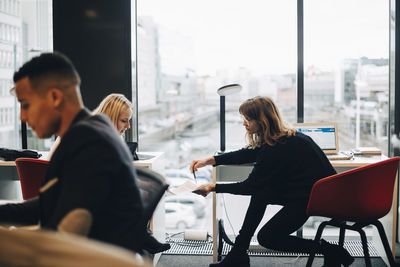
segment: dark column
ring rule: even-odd
[[[53,37],[54,51],[58,51],[63,53],[70,58],[76,67],[82,79],[81,90],[84,103],[89,109],[94,109],[107,94],[112,93],[120,93],[125,95],[128,99],[132,100],[131,21],[131,0],[53,0]]]
[[[390,3],[390,21],[389,19],[390,27],[390,58],[390,74],[392,74],[394,68],[394,76],[390,75],[390,113],[393,117],[391,122],[395,124],[390,128],[394,129],[394,135],[395,133],[398,137],[400,133],[400,64],[400,53],[397,51],[400,51],[400,20],[397,18],[400,18],[400,2],[398,1],[394,2],[393,0]],[[399,155],[400,153],[397,151],[396,155]],[[393,89],[393,84],[395,85]]]
[[[303,0],[297,0],[297,122],[301,123],[304,122],[304,23]]]
[[[389,41],[390,39],[389,46],[389,114],[388,137],[388,156],[391,157],[400,155],[400,148],[398,145],[400,134],[400,65],[400,19],[400,1],[390,0],[389,3]],[[399,242],[398,232],[399,222],[399,214],[394,212],[394,216],[397,215],[396,219],[397,223],[395,227],[396,241]],[[397,199],[399,196],[399,185],[397,185]],[[398,211],[399,204],[397,201],[397,207],[393,208]]]

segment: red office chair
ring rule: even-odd
[[[312,189],[306,213],[310,216],[320,216],[332,218],[330,221],[322,222],[318,228],[315,240],[320,240],[324,227],[328,225],[335,226],[340,228],[339,241],[339,245],[343,247],[346,229],[357,231],[360,233],[366,266],[371,266],[367,243],[366,235],[362,228],[371,224],[376,226],[377,228],[391,266],[395,266],[395,264],[383,226],[378,219],[386,215],[390,210],[392,205],[394,186],[399,165],[400,157],[397,157],[337,174],[320,180],[315,183]],[[311,253],[307,263],[308,267],[312,265],[316,253]]]
[[[25,200],[33,198],[39,195],[39,189],[44,178],[47,170],[48,165],[48,161],[44,160],[29,158],[19,158],[15,161],[20,180],[23,198]]]

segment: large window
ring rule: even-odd
[[[22,63],[41,52],[52,50],[52,13],[50,0],[8,0],[4,1],[0,1],[0,107],[0,147],[21,148],[21,144],[19,112],[19,106],[15,97],[10,95],[9,91],[13,85],[12,77],[15,70],[19,68]],[[50,140],[39,140],[32,131],[28,128],[27,134],[28,138],[28,145],[30,149],[48,150],[51,144]]]
[[[296,121],[296,0],[282,2],[252,1],[186,1],[138,0],[137,5],[137,50],[139,129],[139,146],[142,151],[164,151],[166,158],[166,177],[173,187],[193,177],[189,172],[189,165],[192,160],[212,156],[219,148],[219,97],[216,91],[221,86],[232,83],[242,84],[242,92],[226,97],[226,146],[228,150],[242,148],[245,144],[245,132],[237,109],[243,100],[258,95],[267,95],[272,97],[278,104],[285,118],[291,122]],[[166,208],[169,212],[166,216],[168,231],[173,231],[183,227],[211,229],[211,207],[204,208],[211,202],[195,195],[179,198],[166,196]],[[198,183],[209,183],[211,178],[211,168],[198,173]],[[172,221],[177,216],[184,218],[196,218],[180,224]]]
[[[339,150],[347,150],[360,146],[377,146],[387,154],[389,81],[389,36],[388,1],[375,0],[371,1],[353,0],[349,1],[317,0],[304,1],[304,102],[297,108],[297,20],[297,1],[274,2],[260,1],[185,1],[137,0],[137,57],[139,143],[141,150],[166,152],[166,176],[173,187],[192,177],[187,169],[191,160],[209,156],[219,149],[219,101],[216,92],[218,87],[231,83],[240,83],[243,87],[242,92],[226,97],[226,145],[228,150],[245,146],[244,131],[237,109],[242,101],[255,95],[268,95],[276,101],[285,119],[289,122],[297,122],[296,109],[304,108],[304,122],[337,122],[339,129]],[[200,216],[196,215],[196,208],[206,205],[195,196],[179,200],[167,198],[167,210],[178,209],[176,205],[168,202],[181,202],[180,212],[186,215],[191,212],[196,220],[187,222],[185,227],[194,228],[210,227],[210,207]],[[202,173],[204,183],[209,182],[211,171],[207,170]],[[166,223],[171,229],[185,226]],[[311,220],[307,225],[316,225]],[[238,214],[231,214],[235,220]]]
[[[339,130],[339,150],[347,150],[361,146],[377,146],[387,154],[388,131],[389,69],[389,1],[375,0],[368,1],[356,0],[349,1],[343,0],[311,0],[304,3],[304,38],[305,70],[304,77],[305,81],[304,90],[305,122],[337,122]]]

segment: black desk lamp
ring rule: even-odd
[[[222,154],[225,150],[225,96],[239,92],[242,88],[240,84],[231,84],[220,87],[217,91],[220,96],[220,151],[217,152],[217,154]],[[228,244],[233,245],[233,242],[229,238],[225,232],[222,218],[218,222],[218,235],[217,250],[218,260],[221,260],[223,241],[227,242]]]
[[[240,84],[231,84],[220,87],[217,91],[217,92],[220,96],[220,149],[219,153],[224,153],[225,149],[225,96],[239,92],[242,88]]]

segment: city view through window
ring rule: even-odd
[[[132,16],[137,12],[137,28],[131,27],[137,37],[137,47],[132,46],[138,57],[132,59],[133,86],[139,97],[132,100],[138,108],[138,141],[140,151],[165,151],[165,176],[172,187],[194,179],[188,168],[192,160],[210,156],[219,150],[219,104],[218,87],[237,82],[243,86],[241,92],[226,97],[226,146],[228,151],[246,146],[244,129],[238,110],[240,103],[253,96],[264,95],[272,97],[276,102],[285,120],[291,124],[297,121],[297,0],[279,1],[253,0],[245,2],[237,0],[170,1],[154,0],[137,0],[137,11],[133,10]],[[360,146],[376,146],[387,154],[388,138],[389,71],[389,2],[380,0],[306,0],[304,6],[304,122],[337,122],[339,130],[339,150],[348,150]],[[45,51],[52,51],[52,9],[50,0],[0,0],[0,147],[21,148],[19,109],[14,97],[9,94],[14,70],[31,57]],[[211,199],[190,194],[182,196],[167,196],[165,201],[167,232],[175,232],[187,228],[211,230]],[[227,226],[228,233],[238,233],[244,213],[234,209],[234,200],[225,198],[226,208],[232,226]],[[52,140],[38,140],[28,127],[28,149],[50,150]],[[202,184],[211,182],[211,167],[197,172],[197,183]],[[316,222],[311,220],[307,225],[314,226]]]
[[[20,120],[19,119],[19,106],[14,96],[10,95],[9,91],[13,86],[12,78],[14,71],[30,58],[37,55],[41,52],[52,51],[52,5],[50,0],[0,0],[0,147],[21,148]],[[28,127],[28,144],[30,149],[49,150],[52,143],[50,139],[46,140],[39,140]]]
[[[237,82],[243,87],[240,93],[226,97],[227,104],[226,125],[226,145],[228,150],[242,148],[245,144],[245,132],[237,110],[241,102],[248,98],[259,95],[267,95],[275,100],[285,120],[290,123],[296,122],[297,98],[297,48],[296,1],[251,1],[244,4],[240,1],[167,1],[138,1],[137,19],[138,23],[137,33],[138,103],[139,146],[142,151],[164,151],[166,160],[166,177],[172,186],[176,186],[193,177],[189,172],[189,166],[192,160],[210,156],[219,149],[219,100],[216,91],[220,86]],[[348,150],[361,146],[377,146],[386,154],[388,135],[389,34],[388,17],[389,7],[387,1],[321,1],[313,0],[304,2],[304,122],[337,122],[339,131],[339,150]],[[166,197],[166,209],[167,231],[173,232],[188,228],[211,229],[211,199],[192,195],[179,198]],[[227,227],[230,234],[239,231],[243,214],[235,210],[231,199],[225,202],[232,226]],[[202,170],[200,183],[210,183],[211,169]],[[306,224],[312,227],[316,223],[311,221]],[[176,218],[190,218],[182,222]],[[198,212],[201,206],[206,212]],[[182,205],[170,204],[176,201]]]

